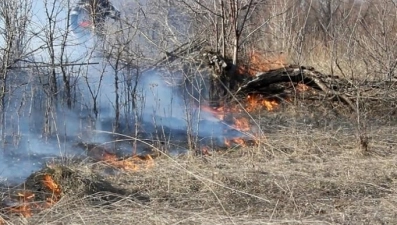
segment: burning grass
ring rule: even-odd
[[[134,172],[138,171],[147,170],[154,167],[154,162],[153,158],[149,155],[140,156],[136,155],[123,159],[118,159],[116,155],[108,153],[104,155],[103,160],[105,163],[113,167],[125,170],[126,171],[130,171]]]
[[[262,138],[263,138],[261,134],[258,130],[257,124],[254,124],[247,114],[253,112],[257,113],[261,111],[261,109],[266,109],[269,111],[275,110],[280,104],[276,101],[269,101],[265,99],[258,100],[256,95],[249,95],[246,102],[244,104],[226,105],[218,107],[201,106],[201,110],[211,113],[215,117],[221,120],[227,125],[223,137],[223,143],[220,143],[219,146],[215,146],[215,148],[218,147],[223,150],[225,149],[253,146],[257,146]],[[209,148],[210,147],[206,146],[203,148],[201,148],[199,152],[204,155],[211,155]]]
[[[3,189],[3,196],[12,196],[16,204],[2,207],[3,216],[8,224],[22,224],[19,215],[29,218],[22,220],[24,224],[56,224],[60,221],[69,224],[171,224],[262,224],[266,223],[281,224],[359,224],[364,222],[370,224],[397,224],[397,191],[396,140],[396,124],[390,121],[384,124],[368,121],[365,133],[369,138],[368,148],[364,152],[360,147],[355,120],[320,105],[308,105],[301,101],[301,107],[291,105],[281,112],[277,107],[272,111],[264,111],[260,114],[251,114],[267,137],[253,137],[254,144],[249,144],[249,140],[239,137],[225,138],[225,146],[240,148],[228,151],[214,151],[208,146],[201,146],[202,157],[187,155],[172,157],[163,154],[155,159],[142,156],[119,157],[108,149],[95,145],[85,145],[88,155],[95,160],[61,165],[52,165],[30,176],[25,183],[14,191]],[[234,108],[208,108],[219,118],[230,121],[231,128],[244,132],[252,132],[251,121]],[[115,168],[116,172],[106,173],[107,168]],[[261,103],[261,96],[255,96],[256,103]]]
[[[368,152],[364,155],[359,148],[354,125],[349,119],[329,113],[326,117],[322,114],[310,119],[307,115],[311,108],[305,106],[304,111],[284,111],[282,115],[274,113],[262,115],[261,127],[266,130],[271,128],[271,132],[266,133],[266,144],[240,148],[238,151],[216,152],[204,157],[181,156],[174,158],[163,156],[156,158],[156,167],[131,173],[125,172],[102,176],[103,171],[98,163],[70,164],[66,166],[53,166],[37,173],[29,178],[25,190],[33,190],[15,192],[15,197],[22,202],[45,201],[48,196],[61,192],[63,197],[44,211],[24,210],[26,216],[32,216],[23,223],[36,224],[55,224],[60,221],[70,224],[112,223],[117,224],[167,224],[172,223],[195,224],[261,224],[265,223],[320,224],[357,224],[365,222],[371,224],[384,223],[395,224],[397,216],[396,187],[397,180],[396,153],[393,149],[397,147],[395,125],[372,124],[366,134],[371,137]],[[17,217],[6,214],[7,223],[21,224]],[[46,195],[34,188],[38,184],[47,189]],[[114,156],[104,157],[111,160],[117,160]],[[322,120],[315,126],[314,120]]]
[[[127,191],[113,187],[112,184],[102,179],[100,175],[81,170],[81,168],[73,168],[69,166],[59,165],[53,164],[55,165],[48,166],[28,177],[24,183],[16,187],[8,189],[8,191],[3,193],[4,197],[0,203],[2,207],[0,208],[2,213],[9,218],[11,218],[15,215],[19,215],[26,218],[35,217],[33,216],[38,215],[43,211],[50,210],[55,207],[66,196],[81,197],[102,191],[117,194],[126,194]]]
[[[261,138],[260,132],[258,132],[257,125],[253,124],[252,117],[248,117],[248,113],[255,115],[260,113],[264,111],[269,112],[275,111],[279,108],[281,103],[277,99],[267,98],[260,94],[249,94],[240,104],[236,103],[233,105],[229,104],[218,107],[201,106],[201,109],[212,114],[215,117],[223,121],[227,124],[229,124],[231,129],[241,132],[242,135],[234,136],[225,135],[224,140],[224,146],[228,148],[241,147],[253,146],[258,145]]]
[[[52,192],[54,198],[55,198],[54,200],[58,199],[61,195],[62,191],[61,192],[61,187],[57,184],[49,174],[45,174],[43,178],[43,184],[48,190]]]
[[[396,197],[397,168],[395,163],[396,153],[389,149],[397,147],[395,140],[396,131],[393,127],[383,126],[368,130],[368,134],[372,137],[370,157],[360,154],[353,127],[339,120],[339,124],[315,127],[299,122],[298,118],[285,117],[282,121],[262,121],[264,127],[270,126],[275,130],[268,134],[268,141],[266,147],[250,147],[242,148],[238,151],[218,152],[204,158],[185,156],[171,158],[163,156],[156,158],[156,166],[149,170],[135,173],[124,173],[100,178],[118,189],[131,190],[134,194],[110,191],[99,191],[88,193],[77,198],[71,192],[51,208],[34,215],[27,220],[31,224],[54,224],[61,220],[70,224],[92,223],[139,224],[165,224],[172,223],[195,224],[261,224],[265,223],[306,224],[358,224],[364,221],[370,224],[385,223],[396,224]],[[77,172],[86,179],[100,172],[94,164],[79,165],[71,164],[69,169]],[[284,123],[290,123],[289,127],[275,126]],[[30,198],[28,193],[20,198]],[[137,193],[147,197],[141,199]]]
[[[29,218],[36,214],[38,214],[42,211],[51,208],[61,200],[63,196],[70,194],[77,195],[81,195],[88,194],[92,192],[103,191],[110,191],[116,193],[125,193],[124,191],[113,187],[112,184],[97,180],[96,176],[92,177],[68,167],[53,164],[33,174],[27,178],[26,182],[18,187],[13,189],[6,199],[1,203],[5,206],[0,210],[8,215],[21,215],[22,217]],[[154,167],[154,159],[149,155],[141,156],[137,155],[121,158],[104,147],[91,144],[85,146],[89,154],[95,162],[101,162],[105,164],[108,169],[109,167],[127,172],[133,172],[146,171]]]
[[[253,112],[265,109],[265,110],[269,111],[273,111],[277,109],[280,103],[275,99],[272,99],[266,98],[262,95],[258,94],[251,94],[247,96],[246,106],[246,110],[249,112]]]
[[[77,146],[82,147],[87,153],[90,158],[96,162],[102,162],[109,166],[114,168],[123,170],[127,172],[135,172],[149,169],[154,167],[154,161],[151,155],[137,155],[135,154],[122,157],[118,156],[113,150],[104,146],[97,144],[90,144],[81,142]]]
[[[54,181],[53,177],[49,174],[44,174],[38,181],[38,185],[43,187],[38,189],[42,190],[39,197],[40,198],[36,198],[36,194],[31,190],[26,189],[22,190],[18,190],[15,194],[10,195],[8,199],[8,206],[4,207],[3,209],[6,213],[22,215],[22,216],[27,218],[31,217],[35,213],[37,213],[43,210],[51,207],[60,200],[62,193],[60,186]]]

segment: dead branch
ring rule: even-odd
[[[265,72],[259,73],[251,80],[242,85],[237,91],[237,93],[246,93],[259,92],[264,90],[273,84],[280,83],[288,82],[295,83],[302,83],[314,88],[323,92],[332,99],[338,99],[345,103],[353,110],[355,109],[355,106],[349,98],[343,93],[339,90],[344,89],[339,85],[335,85],[332,83],[344,83],[344,86],[349,86],[348,82],[342,80],[337,76],[325,75],[317,71],[312,67],[298,66],[294,65],[290,65],[290,66],[282,68],[272,70]],[[338,82],[331,82],[336,81]]]
[[[89,63],[65,63],[59,64],[61,63],[55,64],[38,64],[34,65],[20,66],[9,66],[8,69],[20,69],[31,68],[35,68],[50,67],[48,68],[57,67],[74,66],[94,65],[99,64],[99,62],[95,62],[91,63],[87,62]]]

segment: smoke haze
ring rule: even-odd
[[[119,100],[119,126],[128,133],[127,127],[133,128],[135,123],[150,124],[150,129],[162,128],[170,131],[184,134],[188,131],[197,136],[221,138],[226,127],[221,121],[208,112],[202,111],[178,88],[183,74],[167,74],[171,79],[166,79],[163,71],[156,69],[147,70],[137,76],[136,71],[127,67],[115,68],[112,60],[102,55],[101,46],[105,45],[103,39],[83,30],[72,33],[68,33],[67,7],[58,1],[53,5],[49,4],[45,5],[42,1],[35,1],[32,5],[32,10],[29,15],[32,21],[28,28],[30,37],[26,50],[33,53],[28,55],[29,62],[85,64],[65,67],[65,72],[72,87],[73,107],[68,109],[62,97],[66,92],[61,70],[56,66],[56,74],[58,85],[58,99],[54,100],[48,93],[52,68],[40,66],[22,69],[14,69],[10,71],[4,116],[4,125],[1,129],[5,135],[1,141],[0,166],[0,181],[8,181],[12,182],[21,181],[33,172],[38,170],[47,162],[59,157],[84,157],[85,153],[82,149],[76,148],[76,142],[88,142],[103,143],[113,140],[109,135],[91,132],[97,130],[112,132],[115,126],[116,108],[116,94]],[[45,14],[54,9],[53,19],[58,21],[51,27]],[[58,37],[52,46],[48,46],[48,39],[49,32],[54,32],[54,37]],[[4,41],[0,41],[0,45],[4,46]],[[145,130],[149,133],[155,130]]]

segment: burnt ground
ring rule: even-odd
[[[309,102],[299,101],[295,103],[285,103],[276,110],[271,112],[266,111],[251,113],[265,134],[258,146],[238,148],[215,152],[210,156],[198,156],[193,154],[174,157],[163,155],[155,158],[155,167],[135,172],[116,171],[111,174],[102,172],[106,166],[100,163],[66,161],[62,163],[70,171],[79,174],[62,178],[82,181],[75,190],[64,193],[63,197],[53,206],[35,214],[30,218],[2,213],[2,217],[7,219],[5,224],[397,224],[397,155],[396,148],[397,122],[393,121],[392,110],[385,105],[381,107],[367,108],[359,113],[346,111],[343,106],[325,104],[321,102]],[[93,183],[106,183],[93,189],[80,187],[87,186]],[[10,189],[3,189],[3,197]],[[69,181],[61,184],[66,185]]]

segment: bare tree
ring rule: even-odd
[[[43,22],[42,26],[37,27],[39,34],[37,35],[41,42],[43,51],[40,56],[41,63],[49,67],[39,68],[41,74],[40,76],[43,87],[43,90],[46,94],[47,98],[46,102],[44,132],[46,135],[51,134],[56,127],[52,128],[51,124],[56,125],[51,122],[54,116],[54,110],[59,101],[64,100],[58,98],[59,93],[62,91],[67,106],[70,110],[72,106],[72,87],[71,87],[69,71],[67,64],[71,63],[66,52],[66,47],[70,41],[69,16],[70,0],[64,0],[60,1],[52,0],[46,0],[42,2],[45,15],[36,15],[39,21]],[[33,62],[37,65],[38,62]],[[67,12],[65,16],[64,12]]]
[[[29,1],[19,0],[12,0],[8,1],[2,1],[0,4],[0,31],[1,35],[0,40],[0,53],[1,57],[0,72],[0,101],[2,140],[5,138],[6,122],[5,116],[6,112],[6,95],[10,93],[10,85],[8,83],[10,72],[10,68],[18,64],[18,62],[24,59],[26,53],[24,48],[26,43],[30,40],[26,37],[27,29],[27,25],[30,21],[31,9],[31,4]]]
[[[237,0],[216,0],[208,2],[204,2],[195,0],[181,0],[179,1],[191,14],[198,22],[196,25],[195,31],[197,35],[205,33],[206,37],[214,41],[209,43],[214,45],[213,49],[221,51],[223,57],[231,57],[233,65],[237,65],[239,58],[239,53],[242,43],[246,43],[250,37],[268,22],[267,20],[262,21],[262,23],[254,23],[253,17],[256,11],[265,9],[267,1],[263,0],[258,1],[250,0],[245,0],[241,1]]]

